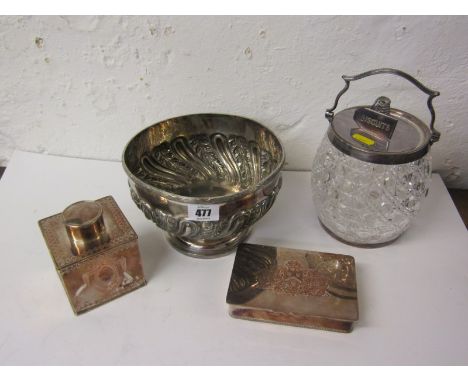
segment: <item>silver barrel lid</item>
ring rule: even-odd
[[[338,95],[332,108],[328,109],[325,116],[331,122],[327,133],[331,143],[343,153],[367,162],[382,164],[400,164],[414,161],[424,156],[429,150],[431,145],[439,140],[440,134],[434,127],[435,113],[432,106],[432,99],[441,93],[428,89],[414,78],[403,72],[393,69],[377,69],[355,76],[342,76],[347,85]],[[352,107],[341,111],[336,114],[332,113],[337,106],[339,98],[348,90],[350,81],[381,73],[395,74],[405,78],[429,95],[428,106],[432,117],[430,127],[413,115],[404,111],[396,109],[390,107],[391,101],[386,97],[379,97],[373,105]]]

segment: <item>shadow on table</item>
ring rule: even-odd
[[[368,285],[364,283],[365,280],[369,280],[368,274],[368,270],[367,265],[360,263],[356,261],[356,279],[358,296],[358,300],[359,318],[354,327],[358,329],[362,327],[369,327],[373,325],[369,320],[369,316],[371,316],[373,308],[370,304],[372,297],[368,294],[371,290]]]
[[[145,278],[149,281],[159,272],[165,267],[169,259],[171,248],[167,242],[162,231],[155,228],[154,230],[149,230],[140,232],[138,241],[144,269]]]

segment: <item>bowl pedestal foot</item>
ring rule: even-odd
[[[207,259],[225,256],[229,254],[250,234],[250,228],[234,235],[218,240],[195,240],[195,241],[172,234],[167,234],[166,236],[169,242],[175,249],[183,254],[191,257]]]

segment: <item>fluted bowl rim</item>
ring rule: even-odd
[[[262,124],[252,119],[241,116],[221,113],[193,113],[169,118],[155,123],[145,128],[134,135],[128,142],[123,150],[122,159],[122,165],[127,175],[136,185],[165,198],[172,201],[176,201],[184,203],[205,203],[210,204],[225,203],[234,200],[240,199],[257,191],[276,179],[285,162],[285,152],[284,147],[280,139],[273,131]],[[254,185],[241,190],[240,191],[218,196],[187,196],[168,191],[150,184],[137,177],[128,167],[126,161],[126,155],[129,148],[136,138],[148,130],[158,125],[169,121],[186,117],[195,117],[193,116],[204,117],[222,117],[242,119],[250,122],[264,129],[275,138],[280,149],[280,154],[278,162],[274,169],[263,179]],[[214,134],[218,130],[213,130]]]

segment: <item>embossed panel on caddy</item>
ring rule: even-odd
[[[64,212],[49,217],[39,221],[39,225],[49,250],[59,276],[63,284],[73,310],[76,314],[80,314],[145,285],[146,281],[144,277],[136,234],[130,225],[115,201],[110,195],[95,201],[86,201],[76,203],[66,208]]]

